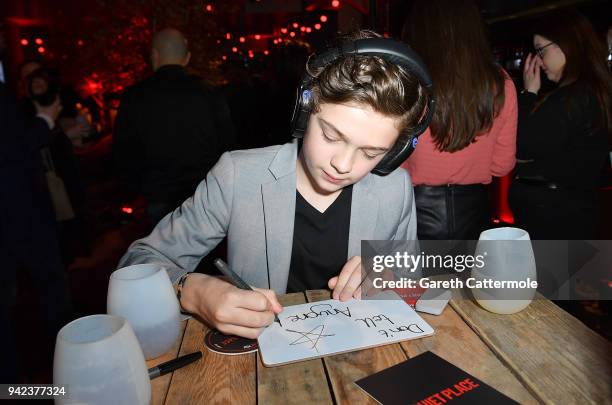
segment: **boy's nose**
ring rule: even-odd
[[[348,150],[344,150],[335,154],[330,162],[332,167],[336,170],[338,174],[345,174],[350,172],[352,167],[353,161],[353,153]]]

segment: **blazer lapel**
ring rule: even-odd
[[[371,173],[353,186],[353,191],[351,205],[350,227],[349,232],[348,258],[361,254],[361,240],[373,240],[375,233],[375,229],[377,222],[379,203],[377,196],[373,195],[370,190],[370,181]]]
[[[285,293],[289,271],[291,258],[295,215],[296,181],[295,171],[297,148],[297,142],[283,146],[271,164],[269,168],[276,180],[262,185],[262,198],[264,210],[264,218],[267,262],[270,287],[278,293]]]

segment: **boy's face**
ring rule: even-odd
[[[319,112],[311,115],[301,151],[301,163],[312,187],[320,194],[331,194],[349,185],[357,182],[370,172],[380,161],[388,150],[393,146],[399,135],[398,119],[386,116],[374,111],[370,107],[356,104],[345,105],[341,104],[321,104]]]

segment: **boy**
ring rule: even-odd
[[[303,140],[266,148],[225,153],[197,189],[193,197],[162,220],[148,237],[134,242],[120,262],[119,267],[140,263],[159,263],[165,267],[173,281],[192,268],[227,235],[228,241],[228,260],[230,267],[250,285],[257,287],[256,291],[240,290],[220,278],[193,273],[182,279],[181,305],[186,311],[196,314],[223,333],[255,338],[282,308],[275,294],[328,287],[333,290],[333,298],[344,300],[361,297],[360,240],[416,240],[416,219],[411,181],[404,170],[396,170],[384,177],[371,174],[388,152],[406,144],[405,131],[414,130],[425,109],[428,100],[425,89],[408,69],[380,57],[358,54],[346,55],[343,51],[330,58],[321,57],[307,63],[307,92],[302,93],[302,99],[310,111]],[[377,34],[362,31],[350,39],[378,38]]]

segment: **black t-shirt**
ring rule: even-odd
[[[322,213],[312,206],[296,190],[296,202],[294,232],[290,271],[288,279],[287,292],[297,292],[312,289],[320,289],[327,288],[327,281],[338,274],[347,260],[352,194],[352,185],[344,188],[334,202]]]

